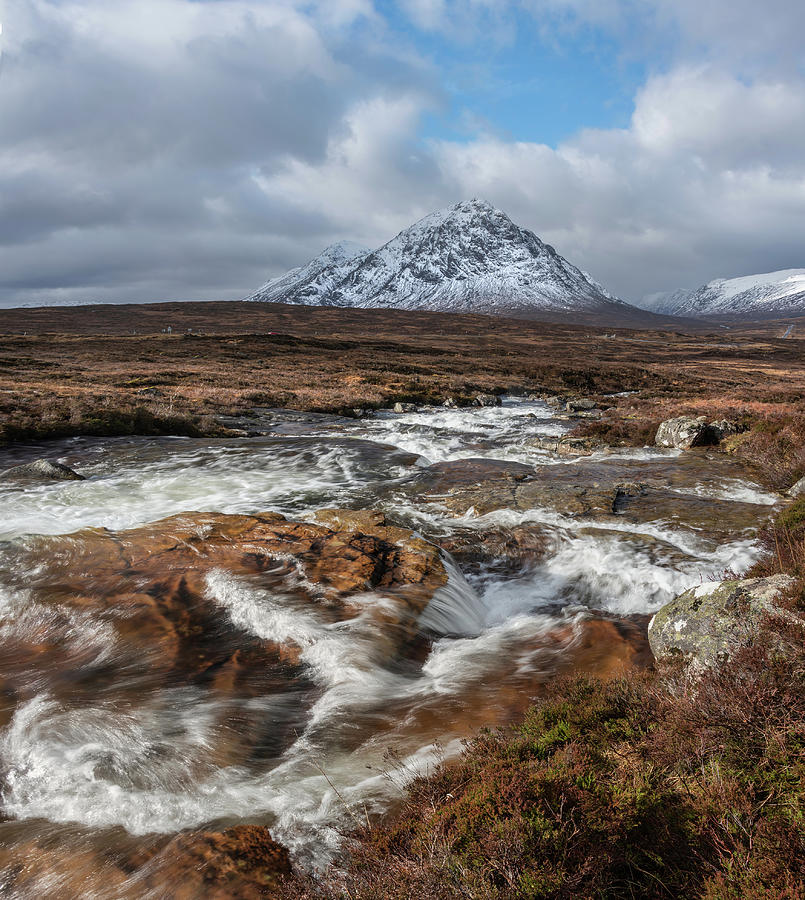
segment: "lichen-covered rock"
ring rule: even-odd
[[[77,473],[70,468],[60,463],[44,459],[38,459],[33,462],[9,468],[0,473],[0,481],[30,480],[35,481],[76,481],[85,480],[84,476]]]
[[[757,632],[764,614],[779,611],[777,601],[783,591],[793,583],[793,579],[783,574],[769,577],[706,583],[687,590],[659,610],[649,624],[649,643],[657,660],[680,657],[700,667],[707,667],[726,660],[736,650],[751,643]]]
[[[745,430],[745,427],[736,422],[724,419],[711,422],[708,426],[709,433],[713,442],[719,442],[730,436],[740,433]]]
[[[571,412],[588,411],[597,409],[597,404],[594,400],[587,398],[581,398],[567,401],[565,407],[567,411]]]
[[[714,443],[713,435],[705,417],[682,416],[662,422],[658,428],[655,438],[656,446],[678,449],[689,449],[693,447]]]
[[[790,497],[797,498],[805,496],[805,475],[792,485],[787,492]]]
[[[481,393],[476,396],[473,401],[473,406],[488,407],[500,406],[502,403],[501,398],[493,394]]]

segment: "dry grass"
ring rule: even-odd
[[[629,390],[637,395],[617,402],[617,440],[636,440],[655,420],[683,409],[711,409],[720,416],[800,402],[805,394],[805,364],[799,341],[782,341],[765,333],[737,332],[726,341],[723,334],[604,330],[593,325],[551,324],[478,316],[316,308],[234,303],[230,304],[160,304],[144,307],[108,307],[5,311],[0,321],[0,442],[85,433],[218,433],[213,416],[262,405],[351,414],[353,408],[389,406],[398,400],[434,404],[450,396],[466,402],[477,392],[525,391],[600,395]],[[173,323],[173,335],[160,332],[167,323]]]

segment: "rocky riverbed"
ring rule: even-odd
[[[605,676],[652,661],[645,632],[651,615],[680,592],[732,572],[739,576],[758,556],[755,533],[780,498],[761,489],[737,462],[711,449],[550,450],[571,424],[542,401],[506,398],[502,406],[391,411],[360,419],[282,414],[251,437],[78,439],[5,451],[0,468],[23,466],[44,455],[79,473],[84,480],[9,479],[1,483],[0,568],[2,820],[0,824],[0,888],[17,897],[256,897],[290,862],[319,866],[338,855],[343,829],[381,815],[398,801],[407,780],[456,748],[479,727],[510,722],[559,672],[581,670]]]

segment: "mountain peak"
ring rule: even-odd
[[[345,241],[333,246],[306,265],[268,283],[249,299],[278,302],[333,305],[337,306],[443,310],[489,313],[559,310],[570,312],[599,311],[603,307],[624,305],[528,230],[516,225],[505,212],[476,197],[427,215],[372,252]],[[333,251],[346,244],[350,252]]]

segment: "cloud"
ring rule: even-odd
[[[796,44],[805,21],[803,4],[773,0],[770,15],[746,0],[695,3],[685,0],[409,0],[401,6],[415,31],[403,33],[368,0],[117,0],[9,0],[4,23],[4,53],[0,78],[0,305],[68,300],[234,299],[341,237],[377,244],[431,209],[479,195],[502,207],[615,292],[628,298],[735,274],[805,265],[801,236],[805,207],[805,87]],[[500,42],[525,13],[560,41],[574,29],[597,29],[616,36],[624,54],[661,45],[672,54],[649,72],[634,98],[634,112],[626,128],[581,131],[557,147],[496,137],[485,127],[460,140],[423,139],[424,124],[445,107],[438,58],[417,50],[416,29],[466,43],[475,29]]]
[[[713,277],[804,264],[801,220],[805,211],[805,84],[783,84],[777,81],[748,84],[716,70],[683,68],[650,80],[639,93],[629,129],[585,132],[557,147],[485,137],[466,142],[435,141],[415,155],[407,147],[417,106],[368,105],[348,115],[353,126],[331,144],[322,163],[291,163],[261,184],[268,195],[284,197],[292,205],[311,203],[343,232],[367,241],[387,223],[386,238],[428,209],[478,194],[503,208],[615,291],[634,300],[653,289],[696,285]]]
[[[4,24],[4,54],[0,80],[0,120],[3,124],[0,166],[0,301],[5,304],[46,300],[58,288],[58,298],[98,300],[236,296],[307,248],[314,253],[331,227],[307,203],[292,207],[261,192],[256,179],[289,158],[308,165],[325,159],[332,135],[347,129],[349,112],[371,83],[376,91],[385,77],[388,88],[427,94],[425,67],[393,49],[378,53],[380,26],[371,4],[363,0],[311,3],[163,0],[64,0],[11,0]],[[349,39],[355,29],[362,30],[360,43]]]

